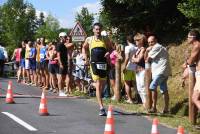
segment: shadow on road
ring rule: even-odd
[[[117,110],[113,110],[113,114],[116,115],[121,115],[125,116],[123,115],[128,116],[150,116],[150,115],[154,116],[167,117],[173,118],[173,115],[168,114],[156,113],[138,113],[134,112],[130,113]]]

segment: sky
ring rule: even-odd
[[[75,17],[76,13],[80,11],[82,7],[87,7],[90,13],[98,13],[101,7],[100,2],[100,0],[23,0],[25,1],[32,4],[36,10],[36,13],[38,16],[40,12],[43,12],[45,15],[46,17],[49,13],[51,14],[56,18],[57,18],[60,23],[60,26],[64,28],[73,28],[75,25]],[[0,0],[0,5],[1,5],[7,1],[8,0]],[[97,17],[97,16],[98,15],[94,16]]]

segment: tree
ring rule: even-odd
[[[38,17],[37,24],[38,28],[39,27],[43,25],[44,25],[44,19],[45,17],[43,12],[40,12],[39,19]]]
[[[2,22],[1,25],[1,30],[3,31],[2,40],[5,45],[9,48],[9,52],[11,53],[11,52],[15,47],[19,45],[22,40],[27,39],[33,39],[36,28],[36,21],[35,10],[33,6],[32,5],[28,3],[24,3],[24,1],[22,0],[8,0],[1,8],[1,17],[0,22]]]
[[[59,26],[59,21],[50,14],[49,14],[46,19],[46,20],[43,25],[39,27],[36,33],[36,37],[45,37],[47,40],[52,41],[56,40],[58,36],[59,32],[60,24]]]
[[[86,7],[82,7],[81,11],[79,12],[81,13],[77,13],[75,19],[77,22],[80,22],[83,28],[89,37],[89,35],[92,35],[92,29],[91,31],[94,20],[94,17],[92,13],[91,15]]]
[[[186,19],[177,8],[178,2],[178,0],[101,0],[101,3],[104,9],[101,11],[106,13],[109,19],[111,26],[120,28],[121,33],[122,32],[126,34],[143,31],[146,31],[147,28],[150,28],[151,31],[160,34],[158,35],[162,35],[169,32],[174,33],[179,31],[179,33],[182,28],[182,25],[186,24],[187,20]]]
[[[198,27],[200,28],[199,24],[200,26],[200,0],[184,0],[184,1],[178,4],[178,8],[190,21],[190,26],[193,27]]]

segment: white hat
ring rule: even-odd
[[[107,32],[106,31],[102,31],[101,34],[101,36],[107,36]]]
[[[68,35],[64,32],[60,32],[62,33],[59,33],[59,37],[64,37]]]

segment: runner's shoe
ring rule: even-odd
[[[106,116],[107,114],[104,108],[102,108],[101,110],[100,108],[99,115],[100,116]]]

